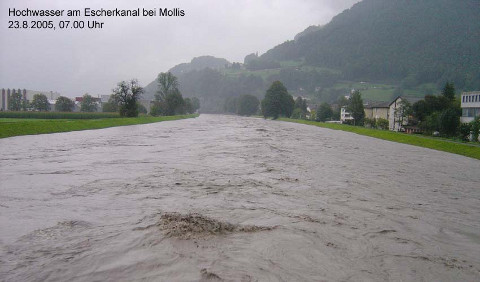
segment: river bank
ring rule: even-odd
[[[120,126],[142,124],[152,123],[199,117],[195,114],[190,115],[166,116],[159,117],[143,116],[132,118],[117,118],[95,119],[30,119],[6,118],[0,119],[0,138],[27,135],[31,135],[64,132],[97,129]]]
[[[277,120],[316,126],[329,129],[340,130],[385,140],[427,148],[447,152],[461,155],[477,159],[480,159],[480,146],[476,144],[461,143],[443,139],[423,136],[424,135],[415,135],[385,130],[373,129],[363,127],[340,124],[325,123],[312,121],[294,119],[284,118],[280,118]]]

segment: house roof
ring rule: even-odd
[[[413,104],[419,101],[425,99],[421,97],[402,96],[397,96],[393,101],[389,103],[389,106],[391,106],[391,104],[392,104],[400,98],[407,101],[411,104]]]
[[[364,108],[389,108],[389,107],[391,103],[392,102],[373,102],[369,104],[364,106]]]

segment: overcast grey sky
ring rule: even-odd
[[[163,72],[180,63],[188,62],[194,57],[209,55],[224,58],[232,62],[242,62],[245,55],[257,51],[261,54],[273,47],[293,37],[310,25],[326,24],[337,14],[350,7],[360,0],[179,0],[175,1],[153,0],[132,1],[128,0],[82,1],[54,0],[1,0],[0,5],[1,38],[0,51],[0,88],[24,88],[33,90],[56,91],[69,97],[80,96],[87,92],[92,95],[109,94],[119,81],[137,77],[143,87],[155,79],[159,72]],[[83,17],[84,8],[101,9],[137,9],[179,8],[185,11],[184,17]],[[9,17],[9,8],[24,9],[82,9],[82,17]],[[9,28],[9,21],[19,20],[21,25],[25,19],[31,26],[31,20],[52,20],[57,29],[17,29]],[[103,29],[59,29],[58,24],[60,20],[81,21],[94,21],[104,22]]]

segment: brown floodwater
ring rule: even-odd
[[[457,155],[375,139],[350,133],[291,123],[233,116],[203,115],[194,119],[75,132],[0,139],[0,280],[7,281],[360,281],[480,281],[480,161]]]

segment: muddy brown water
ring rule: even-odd
[[[354,281],[480,281],[480,161],[452,154],[375,139],[350,133],[297,124],[231,116],[203,115],[195,119],[77,132],[0,139],[0,281]]]

